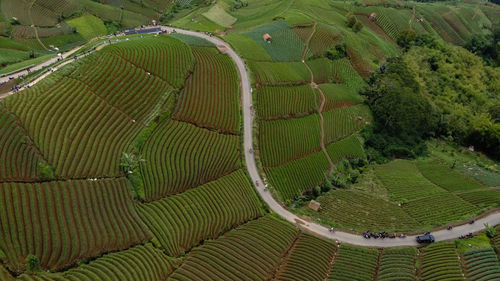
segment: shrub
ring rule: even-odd
[[[38,165],[39,172],[42,180],[50,180],[55,178],[53,167],[48,164],[44,162],[39,162]]]
[[[353,31],[357,33],[357,32],[361,31],[361,30],[363,26],[361,22],[360,21],[356,21],[352,27]]]
[[[40,267],[40,262],[38,258],[34,255],[31,254],[27,256],[26,261],[28,266],[27,271],[31,273],[32,273],[38,270],[39,265]]]
[[[346,16],[347,22],[347,26],[351,28],[356,24],[357,20],[355,16],[352,12],[349,12]]]

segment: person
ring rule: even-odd
[[[453,226],[451,225],[450,224],[447,228],[447,230],[452,230]]]
[[[257,179],[255,182],[256,187],[257,186],[259,186],[259,183]]]
[[[474,224],[475,220],[474,219],[470,221],[469,224]]]
[[[334,232],[334,228],[332,227],[330,227],[329,232],[333,233]]]

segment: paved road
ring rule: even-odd
[[[275,200],[269,192],[264,189],[263,182],[259,175],[253,153],[249,152],[253,145],[253,116],[251,108],[252,104],[252,96],[249,75],[244,62],[230,46],[224,41],[216,37],[211,37],[203,33],[186,30],[176,29],[176,32],[203,38],[217,45],[221,45],[227,48],[227,53],[233,60],[239,72],[242,95],[243,116],[244,128],[244,143],[245,157],[247,169],[256,189],[260,195],[273,211],[288,221],[316,234],[339,242],[370,247],[417,246],[415,235],[404,238],[388,239],[366,239],[359,235],[338,231],[331,233],[328,228],[315,223],[304,221],[294,214],[287,210]],[[467,224],[454,227],[451,231],[445,230],[436,231],[432,233],[435,237],[436,241],[451,240],[456,239],[461,235],[471,232],[476,232],[484,229],[484,224],[495,225],[500,224],[500,212],[496,212],[476,221],[474,224]],[[167,27],[161,28],[170,32],[173,28]],[[256,181],[261,184],[255,185]]]

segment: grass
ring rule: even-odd
[[[76,28],[77,31],[84,39],[89,40],[96,37],[102,36],[107,34],[106,28],[102,20],[90,14],[86,14],[84,15],[67,21],[68,25],[72,27]]]
[[[226,27],[233,25],[237,20],[236,18],[227,13],[220,3],[217,3],[206,12],[202,14],[210,20],[221,26]]]
[[[28,52],[10,49],[0,49],[0,65],[4,66],[10,64],[16,63],[25,60],[29,58],[29,54]]]
[[[224,37],[224,40],[230,43],[231,45],[239,55],[245,59],[256,61],[272,61],[271,57],[262,46],[262,45],[257,42],[253,39],[247,35],[243,34],[235,33],[231,33]]]
[[[215,45],[211,42],[205,39],[188,35],[179,33],[176,33],[168,35],[179,40],[191,46],[196,46],[211,47],[215,47]]]
[[[491,248],[490,240],[486,235],[486,233],[483,233],[476,235],[472,238],[467,239],[455,240],[455,245],[459,253],[464,254],[471,250],[486,249]]]

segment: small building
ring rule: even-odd
[[[373,12],[369,15],[369,19],[373,21],[376,21],[376,14],[377,13]]]
[[[267,33],[262,36],[263,40],[267,42],[267,43],[271,43],[272,39],[270,35]]]
[[[319,212],[321,208],[320,203],[314,200],[311,200],[309,203],[308,207],[317,212]]]

